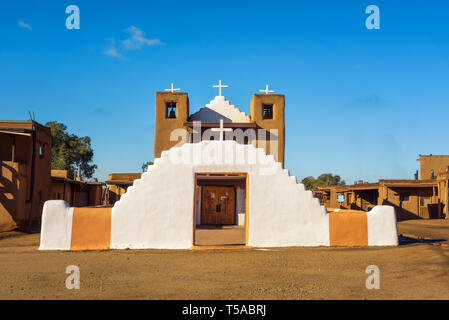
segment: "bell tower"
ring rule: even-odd
[[[274,154],[275,160],[284,164],[285,129],[284,118],[285,97],[281,94],[268,94],[268,88],[266,94],[254,94],[251,100],[250,107],[251,120],[255,122],[260,129],[264,129],[266,131],[264,135],[262,130],[258,130],[257,141],[257,147],[264,147],[267,154]]]
[[[189,112],[189,101],[187,93],[174,92],[172,87],[171,92],[156,92],[155,105],[155,126],[154,149],[154,159],[159,158],[163,150],[168,150],[178,143],[181,140],[174,141],[170,141],[170,136],[173,130],[184,128],[184,123],[188,120]]]

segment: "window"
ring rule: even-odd
[[[39,156],[42,157],[44,156],[44,146],[41,144],[39,144]]]
[[[426,207],[429,203],[430,205],[430,197],[428,196],[420,196],[420,206],[422,207]]]
[[[263,119],[273,119],[273,105],[271,104],[263,104],[263,109],[262,113]]]
[[[410,193],[408,192],[404,193],[400,193],[400,201],[409,201],[410,195]]]
[[[166,118],[171,119],[175,119],[177,118],[176,107],[176,102],[167,102],[166,105]]]

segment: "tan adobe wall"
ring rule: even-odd
[[[421,155],[418,160],[420,163],[420,179],[423,180],[432,178],[431,171],[433,168],[434,172],[434,177],[437,177],[437,174],[445,172],[447,167],[449,166],[449,155]]]
[[[189,111],[189,101],[187,93],[156,92],[155,113],[155,126],[154,149],[154,159],[159,158],[162,152],[171,148],[176,145],[179,141],[170,141],[170,136],[174,129],[184,128],[184,122],[188,121]],[[166,102],[176,102],[176,113],[177,117],[174,119],[169,119],[166,117],[167,113],[167,109]]]
[[[258,136],[257,147],[263,147],[267,154],[271,154],[275,155],[275,160],[284,164],[285,129],[284,115],[285,103],[285,99],[284,95],[276,94],[271,94],[267,95],[263,94],[256,94],[251,98],[250,109],[251,119],[260,127],[266,130],[277,129],[278,133],[277,137],[271,133],[269,139],[277,139],[278,145],[277,155],[270,150],[270,145],[269,141],[264,141],[264,138]],[[263,104],[273,104],[273,119],[263,119]]]

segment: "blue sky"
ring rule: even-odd
[[[29,109],[35,112],[37,121],[43,123],[54,120],[65,123],[72,134],[91,136],[98,170],[95,176],[103,181],[110,172],[139,172],[143,161],[153,160],[154,114],[154,96],[172,83],[189,93],[191,113],[213,100],[218,91],[212,87],[219,79],[231,86],[222,92],[231,103],[248,113],[251,96],[268,83],[273,90],[286,95],[286,167],[299,178],[329,172],[339,174],[349,183],[359,179],[374,181],[380,178],[413,178],[419,154],[448,154],[449,78],[449,3],[445,1],[219,1],[19,1],[2,1],[0,5],[0,119],[27,120]],[[73,3],[80,7],[80,30],[65,29],[65,7]],[[367,30],[365,8],[371,3],[380,7],[380,30]],[[132,39],[132,30],[144,32],[144,39],[135,32]]]

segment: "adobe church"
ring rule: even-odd
[[[154,249],[187,249],[195,247],[195,230],[197,225],[243,225],[245,230],[245,247],[327,246],[392,246],[398,244],[395,210],[390,206],[377,206],[368,212],[347,210],[329,212],[315,197],[284,168],[285,127],[284,123],[285,97],[266,88],[262,93],[254,94],[250,103],[250,117],[231,104],[222,94],[222,89],[228,86],[218,83],[218,95],[196,113],[190,114],[188,95],[173,87],[156,93],[155,112],[155,161],[111,208],[72,208],[63,200],[46,201],[43,210],[40,250]]]
[[[195,113],[190,114],[188,93],[177,92],[173,85],[164,92],[157,92],[155,104],[155,129],[154,152],[155,158],[159,158],[162,152],[175,146],[190,142],[199,142],[203,140],[219,140],[220,122],[221,120],[226,131],[223,137],[224,140],[233,140],[242,144],[250,144],[264,149],[267,154],[272,154],[275,160],[284,164],[285,129],[284,122],[284,112],[285,102],[284,95],[276,94],[266,86],[265,90],[259,90],[262,94],[254,94],[250,103],[250,116],[229,103],[222,94],[222,89],[228,87],[220,82],[213,86],[219,90],[218,95],[208,104]],[[198,176],[196,187],[196,225],[244,225],[245,209],[245,179],[241,176],[236,176],[232,174],[202,174]],[[200,122],[201,127],[195,140],[194,133],[194,122]],[[171,134],[182,128],[180,139],[172,139]],[[184,131],[185,136],[181,137]]]

